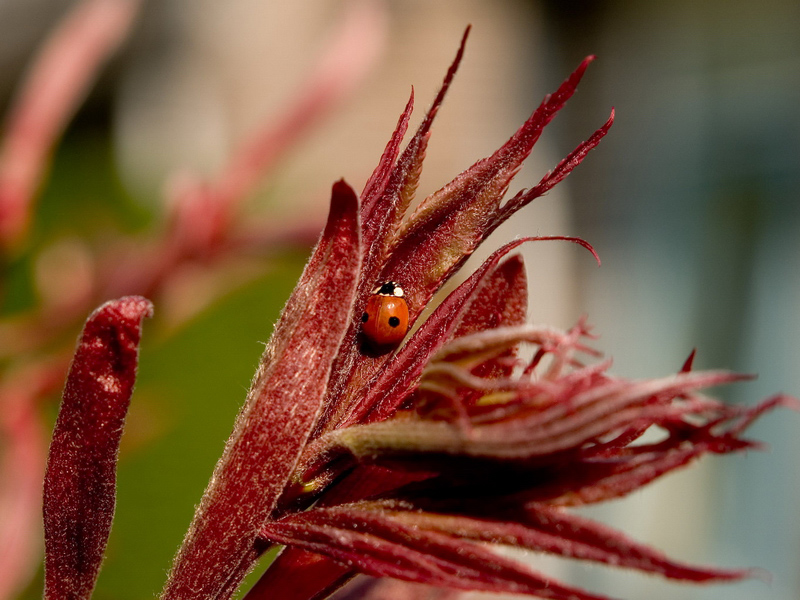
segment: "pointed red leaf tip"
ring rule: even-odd
[[[258,556],[254,546],[259,528],[268,520],[305,444],[321,407],[332,364],[350,320],[361,257],[358,199],[349,185],[341,180],[333,185],[331,204],[327,225],[296,287],[286,305],[263,356],[246,401],[177,556],[162,596],[166,599],[211,598],[223,599],[231,595]]]
[[[467,26],[463,34],[456,56],[449,67],[439,90],[425,117],[398,160],[399,145],[407,128],[414,100],[413,89],[412,94],[375,171],[368,182],[362,195],[363,207],[362,212],[364,227],[365,251],[364,279],[371,281],[378,276],[378,270],[383,266],[390,243],[415,194],[418,185],[431,127],[445,96],[451,85],[463,57],[471,26]]]
[[[517,210],[545,192],[568,175],[603,138],[613,122],[613,116],[585,142],[581,144],[534,188],[521,192],[501,207],[501,203],[510,183],[538,140],[544,128],[573,94],[593,57],[587,57],[554,93],[547,96],[524,124],[492,155],[477,162],[445,186],[424,200],[416,211],[394,234],[391,251],[378,279],[402,282],[413,320],[438,288],[455,272],[486,236]]]
[[[407,127],[413,105],[413,92],[384,151],[378,166],[368,181],[362,196],[363,260],[356,305],[357,312],[362,312],[376,283],[392,280],[381,277],[394,235],[416,191],[432,123],[462,59],[470,27],[463,34],[459,49],[447,72],[441,88],[425,118],[398,159],[399,147]],[[353,389],[362,388],[388,358],[388,354],[367,360],[359,342],[360,324],[354,319],[346,335],[346,342],[335,363],[326,405],[328,412],[321,417],[314,433],[315,437],[339,424],[336,420],[341,414],[342,395]]]
[[[680,372],[683,373],[687,372],[691,372],[696,355],[697,350],[698,349],[694,348],[689,355],[682,366]]]
[[[672,579],[693,582],[734,581],[749,577],[763,577],[759,569],[722,569],[692,566],[679,562],[604,525],[544,504],[532,503],[524,507],[497,507],[488,511],[470,502],[461,506],[462,514],[442,514],[425,511],[425,504],[385,502],[362,502],[331,508],[319,508],[268,524],[264,529],[265,536],[324,552],[342,562],[352,562],[351,553],[360,552],[365,555],[356,563],[363,572],[378,576],[388,569],[399,568],[393,575],[405,580],[470,589],[465,582],[456,587],[452,580],[440,579],[441,573],[431,573],[433,565],[451,562],[469,568],[470,558],[448,558],[450,548],[459,548],[459,554],[468,555],[480,543],[504,545],[648,572]],[[484,576],[492,591],[509,591],[523,579],[534,575],[523,564],[507,560],[505,572],[486,568]],[[412,551],[431,554],[438,550],[437,556],[426,556],[428,564],[414,569]],[[551,598],[534,587],[514,591]],[[329,543],[329,536],[338,538],[337,547],[323,549],[323,544]],[[596,597],[585,592],[563,587],[582,598]],[[561,585],[550,580],[546,587],[553,589]],[[458,573],[462,577],[470,577],[471,573]]]
[[[152,315],[152,304],[142,297],[132,296],[108,302],[96,310],[85,324],[68,376],[50,448],[44,484],[45,574],[45,599],[89,598],[95,583],[110,530],[115,503],[116,462],[122,430],[135,380],[142,319]]]
[[[407,581],[464,590],[526,594],[553,600],[608,600],[608,598],[562,584],[530,569],[526,565],[501,556],[482,544],[419,526],[411,516],[408,523],[394,517],[379,506],[365,504],[351,506],[315,509],[266,524],[262,534],[264,538],[326,555],[341,563],[354,566],[362,573],[376,577],[390,577]],[[424,519],[427,515],[423,512],[417,518]]]
[[[369,222],[373,216],[376,203],[384,192],[399,152],[400,145],[407,130],[414,103],[414,90],[412,86],[410,97],[386,146],[377,166],[366,183],[361,195],[362,205],[362,215],[364,222]]]

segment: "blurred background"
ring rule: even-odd
[[[600,337],[595,346],[614,359],[614,373],[630,377],[655,377],[675,372],[696,346],[696,368],[725,368],[759,374],[758,380],[719,391],[726,400],[751,403],[777,392],[800,393],[800,4],[791,0],[669,0],[446,0],[295,0],[165,0],[142,4],[119,47],[91,85],[49,159],[28,237],[3,259],[1,347],[13,347],[9,326],[79,286],[87,257],[110,253],[119,238],[148,241],[174,209],[175,191],[184,181],[213,180],[255,131],[276,129],[305,97],[309,74],[330,72],[346,82],[279,151],[241,209],[243,223],[267,223],[275,240],[288,231],[287,244],[263,244],[232,261],[184,264],[158,292],[155,322],[146,325],[137,390],[123,441],[116,520],[95,598],[134,599],[156,594],[230,429],[270,330],[306,259],[308,244],[324,219],[331,182],[343,177],[359,190],[372,170],[414,85],[417,106],[413,128],[432,99],[467,23],[473,27],[464,62],[433,131],[419,197],[435,190],[475,161],[494,151],[587,54],[598,55],[573,99],[547,130],[511,191],[530,185],[605,121],[613,105],[618,115],[610,134],[565,183],[514,218],[485,244],[483,256],[514,235],[578,235],[593,243],[604,261],[601,269],[579,248],[553,242],[525,248],[531,291],[531,320],[566,328],[585,313]],[[634,574],[532,557],[533,564],[581,586],[624,599],[795,600],[800,596],[800,443],[798,415],[784,411],[764,417],[750,432],[770,445],[767,452],[711,459],[591,514],[684,560],[732,567],[759,566],[771,572],[774,580],[710,587],[683,586]],[[0,5],[0,109],[8,115],[31,60],[61,18],[78,3],[64,0],[4,0]],[[351,40],[350,71],[324,62],[338,36]],[[30,355],[55,352],[53,340],[1,357],[5,374]],[[41,574],[30,573],[7,597],[41,597]],[[48,395],[40,407],[52,422],[58,401]],[[59,342],[74,339],[81,326],[65,324]],[[54,291],[46,275],[61,275]]]

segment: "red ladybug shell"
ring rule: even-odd
[[[375,293],[368,300],[362,318],[362,329],[365,335],[371,343],[377,346],[386,346],[399,344],[406,335],[408,328],[409,315],[407,303],[402,297],[383,293]]]

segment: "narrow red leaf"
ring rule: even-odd
[[[583,142],[557,165],[552,171],[547,173],[536,186],[528,190],[522,190],[506,203],[498,213],[492,226],[491,230],[500,225],[515,212],[533,200],[543,195],[570,174],[573,169],[579,165],[590,151],[597,146],[613,125],[615,114],[613,108],[607,121],[587,140]]]
[[[797,400],[781,396],[776,398],[768,399],[756,406],[743,411],[736,407],[721,405],[719,417],[707,425],[693,425],[686,423],[667,439],[656,444],[634,446],[629,448],[618,448],[615,454],[611,451],[597,456],[591,447],[570,462],[569,468],[550,472],[543,471],[536,475],[540,484],[521,495],[532,501],[544,501],[555,506],[575,506],[600,502],[622,497],[635,490],[672,471],[685,466],[702,455],[710,452],[722,454],[759,447],[757,444],[735,437],[754,419],[777,405],[793,405]]]
[[[691,351],[691,352],[683,364],[680,372],[689,372],[692,370],[694,361],[696,356],[696,348]]]
[[[678,418],[685,414],[720,407],[719,403],[712,401],[700,401],[694,405],[687,403],[686,409],[680,405],[659,406],[649,404],[649,400],[657,396],[672,398],[699,389],[744,380],[746,376],[720,371],[684,373],[664,378],[632,382],[623,380],[612,381],[571,397],[568,402],[558,402],[547,408],[528,417],[516,420],[514,432],[494,424],[486,426],[482,441],[488,444],[515,445],[515,451],[523,455],[535,454],[540,455],[576,447],[622,427],[640,424],[647,421],[658,422],[660,415],[665,420],[671,416]]]
[[[361,294],[368,292],[386,260],[390,243],[416,192],[419,182],[431,127],[440,107],[460,65],[471,28],[468,26],[464,31],[458,51],[446,74],[441,87],[425,117],[390,173],[384,175],[385,179],[380,195],[370,200],[363,213],[365,249]],[[399,141],[398,137],[411,110],[412,104],[410,99],[398,126],[390,141],[387,150]],[[387,157],[385,151],[381,163]],[[380,163],[377,170],[383,170]]]
[[[586,557],[613,565],[653,572],[668,578],[696,582],[723,581],[733,581],[756,575],[759,572],[749,569],[724,569],[693,566],[671,560],[660,552],[633,540],[621,533],[605,525],[544,504],[533,504],[528,506],[527,516],[521,523],[543,532],[551,534],[557,542],[556,547],[548,551],[555,551],[562,555],[582,558],[581,552],[598,552],[597,557]]]
[[[362,207],[362,222],[367,223],[376,218],[374,214],[376,205],[381,198],[397,161],[400,145],[407,130],[414,103],[414,91],[412,87],[411,94],[404,109],[399,118],[396,127],[387,144],[377,166],[366,183],[361,195]],[[369,247],[369,243],[366,241],[367,237],[365,231],[365,247]]]
[[[426,512],[410,507],[402,512],[389,507],[387,515],[407,525],[448,534],[463,539],[510,546],[554,554],[565,557],[587,560],[654,573],[673,579],[697,582],[738,580],[753,575],[755,571],[744,569],[723,569],[693,566],[673,561],[657,550],[634,541],[618,531],[599,523],[542,503],[531,503],[523,509],[480,511],[489,513],[490,517],[437,514]]]
[[[259,530],[275,508],[321,408],[332,364],[351,316],[354,293],[361,261],[358,201],[354,191],[342,180],[333,185],[330,213],[325,230],[283,312],[263,356],[246,401],[175,561],[162,597],[168,599],[203,597],[222,599],[232,594],[259,554],[253,547]]]
[[[45,599],[89,598],[94,586],[110,530],[115,503],[116,462],[124,421],[135,381],[142,319],[152,314],[152,304],[142,297],[131,296],[108,302],[94,312],[85,324],[68,376],[50,448],[44,485],[45,567]]]
[[[354,313],[361,315],[374,287],[380,282],[380,272],[385,262],[391,239],[415,193],[421,171],[431,125],[459,66],[470,29],[464,31],[458,52],[446,75],[442,86],[424,120],[391,171],[382,193],[376,199],[369,198],[369,214],[364,213],[363,260]],[[325,403],[325,407],[336,407],[343,403],[343,396],[349,390],[363,388],[389,358],[388,354],[366,352],[360,341],[360,323],[354,319],[345,336],[341,351],[334,364],[333,373]],[[341,418],[341,414],[323,414],[313,434],[317,437],[329,429],[330,422]],[[407,106],[387,148],[391,152],[406,119]]]
[[[522,256],[514,255],[505,260],[493,270],[488,281],[475,296],[454,332],[452,337],[459,337],[478,331],[505,326],[521,325],[527,320],[527,279]]]
[[[527,594],[554,600],[608,600],[608,598],[567,586],[533,571],[523,564],[503,557],[480,544],[406,524],[379,511],[360,508],[356,506],[326,509],[315,509],[267,524],[262,531],[263,537],[278,543],[289,544],[327,555],[344,564],[351,565],[363,573],[378,577],[390,577],[430,585],[457,589]]]
[[[508,186],[540,136],[544,128],[572,95],[593,57],[588,57],[554,94],[547,96],[530,117],[507,142],[490,157],[480,160],[444,187],[427,198],[404,225],[397,231],[391,254],[381,274],[381,279],[398,281],[404,288],[413,320],[440,286],[466,259],[496,225],[501,211],[499,207]],[[575,157],[578,163],[583,156],[578,150]]]
[[[572,463],[569,470],[551,482],[546,482],[526,496],[533,500],[546,501],[555,506],[578,506],[602,502],[623,497],[666,474],[685,466],[708,451],[708,444],[695,443],[686,447],[671,448],[652,453],[605,461],[593,460]]]
[[[377,213],[390,213],[391,221],[395,222],[403,216],[416,188],[431,126],[460,65],[471,28],[467,26],[462,36],[458,51],[428,112],[404,151],[400,160],[396,162],[399,145],[406,130],[413,105],[413,88],[411,97],[385,150],[377,167],[368,181],[362,194],[364,222],[372,224],[372,218],[379,218]],[[393,228],[376,227],[384,234],[391,233]],[[365,239],[370,235],[366,234]]]

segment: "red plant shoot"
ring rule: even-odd
[[[243,407],[168,575],[161,599],[230,598],[264,552],[275,545],[284,547],[246,598],[317,599],[329,596],[360,574],[406,582],[354,582],[343,597],[452,598],[454,589],[517,593],[556,600],[605,600],[602,596],[557,581],[495,551],[499,544],[643,571],[680,581],[724,583],[755,575],[753,569],[725,569],[687,565],[602,524],[570,513],[568,508],[621,497],[707,453],[723,454],[759,446],[741,436],[748,425],[766,410],[792,402],[780,395],[751,408],[728,406],[702,393],[704,389],[745,378],[726,371],[692,372],[690,358],[679,374],[639,381],[616,377],[590,344],[590,330],[583,320],[567,331],[527,324],[527,285],[523,260],[512,250],[534,240],[572,241],[596,255],[587,241],[563,236],[529,237],[503,245],[442,301],[411,335],[406,335],[434,296],[492,231],[517,211],[564,179],[608,133],[615,114],[535,185],[504,200],[509,185],[545,128],[576,90],[593,57],[587,57],[494,154],[477,162],[411,210],[432,126],[463,56],[468,29],[439,93],[418,128],[401,152],[415,98],[410,98],[376,168],[359,196],[343,179],[333,184],[328,221],[267,345]],[[51,447],[45,484],[46,598],[89,598],[101,562],[113,512],[116,451],[134,380],[142,317],[151,314],[148,300],[127,296],[103,305],[89,318],[73,361]],[[405,336],[382,338],[361,319],[377,315],[375,295],[400,299],[407,312],[392,312]],[[641,436],[647,431],[660,433],[656,441]]]
[[[85,326],[67,379],[60,411],[51,442],[44,489],[44,517],[46,552],[45,569],[45,598],[89,598],[94,585],[110,530],[114,511],[117,453],[135,379],[142,319],[152,314],[152,305],[142,297],[127,297],[104,304],[90,316]]]

